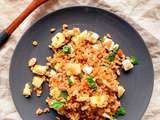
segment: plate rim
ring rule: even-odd
[[[62,7],[60,8],[52,11],[48,13],[45,15],[44,15],[33,22],[23,33],[19,39],[19,40],[16,45],[13,53],[11,57],[11,59],[9,67],[9,88],[10,86],[9,90],[11,94],[11,98],[14,105],[16,109],[16,110],[21,118],[23,118],[21,114],[18,112],[20,111],[14,101],[15,101],[13,95],[13,91],[11,85],[12,81],[11,83],[11,69],[13,62],[12,62],[19,45],[20,45],[21,41],[23,41],[23,39],[22,39],[25,35],[27,32],[28,31],[36,24],[41,20],[54,13],[67,10],[67,9],[84,8],[95,9],[99,9],[101,11],[105,11],[105,12],[110,14],[116,17],[116,19],[119,19],[127,24],[133,31],[134,32],[136,33],[138,38],[142,40],[141,41],[144,45],[144,46],[146,49],[146,53],[148,54],[148,58],[151,63],[151,68],[150,68],[152,72],[153,73],[150,73],[152,77],[151,84],[152,84],[149,96],[148,95],[148,100],[146,102],[144,107],[145,109],[141,112],[140,117],[140,119],[144,116],[145,112],[146,112],[151,100],[152,95],[153,95],[154,79],[154,71],[153,62],[151,56],[151,55],[147,46],[144,40],[137,30],[125,19],[124,19],[120,16],[111,11],[107,10],[103,8],[87,5],[72,5],[74,6],[70,5],[72,6]]]

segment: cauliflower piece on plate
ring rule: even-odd
[[[65,43],[65,38],[64,34],[59,32],[60,33],[58,33],[54,36],[52,38],[52,44],[51,42],[52,47],[57,48],[58,48],[64,45]]]
[[[67,75],[77,75],[81,73],[81,69],[80,64],[72,63],[67,63],[65,68],[67,73]]]
[[[23,90],[23,94],[26,98],[27,97],[31,96],[32,92],[31,85],[30,87],[29,83],[26,83],[24,89]]]

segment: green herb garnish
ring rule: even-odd
[[[65,89],[63,92],[62,90],[59,96],[59,97],[63,97],[66,101],[67,100],[68,94],[68,93]]]
[[[109,120],[118,120],[114,117],[113,117]]]
[[[121,106],[118,110],[116,114],[116,116],[123,116],[127,113],[126,112],[125,108]]]
[[[93,77],[90,76],[86,78],[89,84],[90,88],[94,89],[95,91],[97,89],[97,85],[96,82]]]
[[[66,54],[70,54],[71,52],[71,47],[69,46],[64,46],[62,50],[62,52]]]
[[[130,56],[129,59],[130,59],[131,63],[135,65],[139,63],[139,62],[136,56]]]
[[[112,62],[114,60],[119,48],[119,46],[115,46],[117,47],[114,47],[112,53],[110,53],[110,54],[107,59],[108,59],[109,62]]]
[[[80,73],[79,76],[81,78],[83,78],[83,73]]]
[[[62,107],[63,107],[64,103],[65,102],[60,102],[56,100],[52,100],[50,104],[50,108],[53,108],[58,109]]]
[[[74,80],[69,78],[68,80],[68,84],[71,85],[75,84],[74,83]]]

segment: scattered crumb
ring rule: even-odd
[[[68,25],[67,24],[63,24],[62,26],[62,30],[64,30],[68,28]]]
[[[108,38],[112,39],[112,37],[108,32],[107,37]]]
[[[41,115],[43,112],[44,111],[40,108],[39,107],[36,111],[36,115]]]
[[[42,92],[42,88],[34,88],[36,95],[37,97],[38,95],[38,97],[42,95],[43,91]]]
[[[57,120],[61,120],[60,119],[57,115],[56,118]]]
[[[48,103],[50,98],[48,96],[45,100],[46,103]]]
[[[36,64],[37,60],[36,58],[31,58],[28,62],[28,66],[31,67],[32,67]]]
[[[52,33],[56,31],[56,27],[55,29],[54,27],[50,29],[51,34]]]
[[[50,45],[47,46],[50,48],[52,48],[52,46]]]
[[[32,40],[32,44],[33,46],[37,46],[38,45],[38,41],[34,40],[33,42]]]
[[[50,109],[48,108],[44,108],[43,112],[46,113],[50,112]]]

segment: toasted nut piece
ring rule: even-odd
[[[24,89],[23,90],[23,94],[26,98],[27,97],[31,96],[32,92],[31,86],[27,83],[26,83]]]
[[[28,66],[31,67],[32,67],[36,64],[37,60],[36,58],[31,58],[28,62]]]
[[[48,108],[44,108],[43,112],[45,113],[50,112],[50,109]]]
[[[124,87],[122,86],[118,86],[118,96],[120,99],[121,95],[122,97],[125,91]]]
[[[81,69],[80,64],[73,63],[70,63],[66,64],[65,70],[66,68],[67,75],[77,75],[81,73]]]
[[[62,26],[62,30],[68,29],[68,25],[67,24],[63,24]]]
[[[102,116],[106,118],[111,119],[111,116],[106,113],[103,113]]]
[[[56,31],[56,28],[51,28],[50,31],[52,33]]]
[[[81,107],[81,110],[84,111],[88,109],[90,107],[85,105]]]
[[[44,111],[40,108],[39,107],[36,111],[36,115],[41,115],[43,112]]]
[[[31,67],[32,72],[38,75],[45,75],[46,72],[48,68],[48,66],[35,65],[32,69]]]
[[[32,40],[32,45],[35,46],[39,45],[38,44],[38,43],[35,39],[33,42]]]
[[[43,91],[42,92],[42,87],[40,88],[34,88],[36,95],[37,97],[38,95],[38,97],[42,95]]]
[[[112,39],[111,33],[110,35],[109,32],[106,36],[108,37],[106,38]]]
[[[59,33],[61,32],[58,33],[54,36],[52,38],[52,44],[51,44],[54,48],[58,48],[64,45],[65,43],[65,35],[64,37],[63,33]]]

